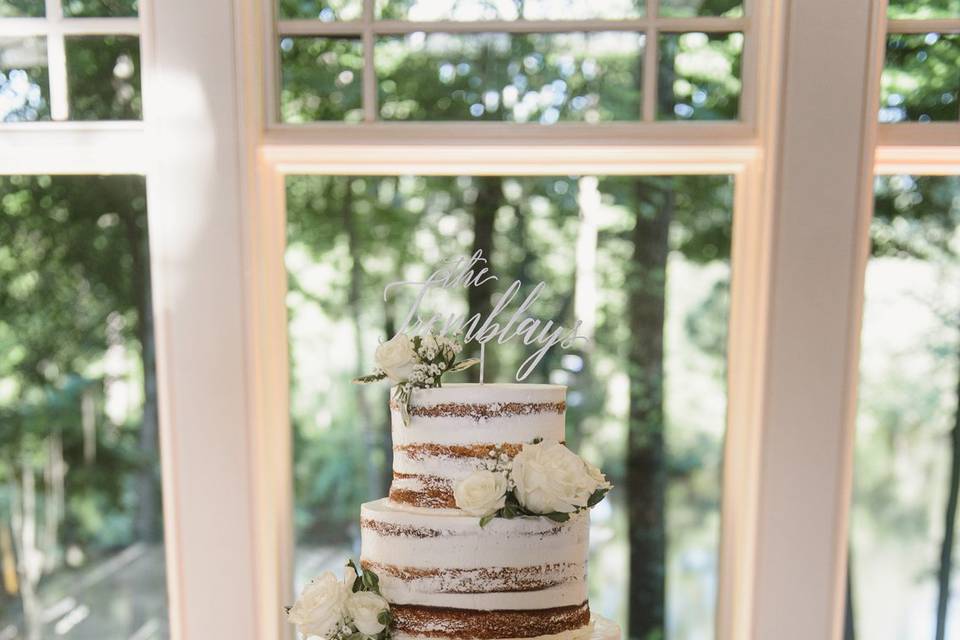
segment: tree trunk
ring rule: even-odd
[[[391,411],[384,411],[385,419],[381,431],[381,447],[384,453],[384,464],[380,477],[380,495],[388,495],[392,480],[393,458],[393,445],[391,429],[392,425]],[[388,305],[385,305],[385,322],[384,327],[386,339],[390,339],[396,332],[396,326]],[[382,393],[382,401],[386,407],[389,400],[389,392]]]
[[[493,176],[477,177],[478,193],[473,212],[474,226],[474,236],[471,254],[479,250],[483,252],[483,256],[489,261],[487,265],[494,274],[492,262],[496,213],[502,202],[502,178]],[[479,312],[484,318],[492,308],[491,299],[498,281],[489,280],[482,285],[471,287],[467,290],[468,318]],[[484,377],[486,381],[493,381],[496,371],[496,364],[491,350],[486,349],[484,360]],[[465,346],[465,356],[479,356],[479,345],[472,341]],[[469,369],[469,374],[474,380],[479,378],[479,366]]]
[[[852,549],[848,549],[846,580],[845,614],[844,619],[844,640],[855,640],[854,600],[852,584]]]
[[[348,178],[344,180],[345,189],[342,206],[342,224],[347,236],[348,250],[351,260],[348,294],[348,307],[354,330],[354,351],[356,359],[355,376],[361,376],[367,373],[367,360],[364,355],[363,340],[363,328],[361,318],[361,294],[363,277],[357,225],[352,204],[352,180]],[[377,447],[377,427],[373,422],[365,385],[353,385],[357,412],[366,451],[373,452]],[[372,500],[381,496],[382,478],[374,457],[369,455],[364,457],[366,462],[366,482],[368,498]]]
[[[960,375],[958,375],[957,395],[958,403],[954,424],[951,433],[951,453],[948,495],[945,511],[944,532],[941,547],[939,567],[937,576],[938,586],[935,639],[944,640],[945,636],[951,583],[953,545],[955,536],[957,505],[960,494]]]
[[[136,302],[137,317],[136,324],[136,334],[140,344],[143,373],[143,414],[139,437],[139,445],[143,460],[137,479],[137,509],[135,527],[138,539],[145,542],[157,542],[162,539],[158,442],[158,409],[155,344],[148,240],[142,226],[137,223],[134,212],[130,212],[124,219],[128,244],[131,253],[133,265],[131,278],[132,296]]]
[[[629,637],[645,640],[664,638],[666,536],[665,513],[666,465],[663,432],[663,348],[668,247],[668,233],[674,205],[674,193],[670,184],[649,188],[663,178],[637,179],[637,200],[636,223],[632,233],[633,251],[628,288],[628,322],[631,335],[628,370],[630,378],[629,416],[626,469],[630,530]]]

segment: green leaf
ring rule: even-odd
[[[480,363],[479,358],[472,358],[453,363],[447,371],[452,373],[462,371]]]
[[[597,489],[590,497],[587,502],[587,507],[592,507],[602,501],[608,491],[607,489]]]
[[[377,618],[378,622],[386,626],[392,625],[393,618],[392,613],[388,610],[384,610],[379,614]]]
[[[386,372],[378,371],[371,374],[364,376],[357,377],[352,380],[353,384],[367,384],[377,382],[387,378]]]
[[[351,558],[347,561],[345,566],[353,570],[355,576],[359,576],[360,572],[353,559]]]
[[[357,576],[354,581],[352,587],[352,592],[356,593],[363,590],[363,582],[361,577]]]
[[[368,570],[364,572],[362,577],[363,583],[367,590],[379,593],[379,579],[376,573]]]
[[[494,517],[498,514],[495,512],[482,517],[479,522],[480,527],[483,528],[492,521]]]
[[[547,518],[553,521],[560,523],[567,522],[570,518],[570,514],[566,513],[558,512],[554,512],[547,514],[542,514]]]
[[[544,441],[542,437],[537,437],[532,440],[532,444],[538,444]]]

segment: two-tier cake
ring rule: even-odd
[[[619,640],[619,628],[608,621],[592,617],[588,603],[587,564],[590,508],[611,488],[601,472],[564,447],[566,386],[525,384],[439,384],[443,373],[462,370],[476,361],[456,361],[461,346],[448,338],[399,336],[380,346],[375,373],[356,380],[363,383],[389,379],[396,383],[391,394],[393,478],[388,497],[361,505],[361,560],[342,581],[329,572],[309,583],[288,615],[304,637],[331,640],[512,639]]]

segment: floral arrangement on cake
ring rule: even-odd
[[[353,379],[353,383],[364,384],[373,383],[387,379],[394,384],[393,398],[400,410],[404,423],[409,425],[412,390],[416,388],[435,388],[441,386],[441,379],[444,374],[462,371],[481,362],[476,357],[457,361],[457,356],[462,352],[462,345],[454,338],[429,334],[411,337],[400,332],[391,339],[380,344],[375,353],[376,368],[371,374]]]
[[[599,469],[574,453],[561,443],[538,440],[525,445],[511,460],[506,453],[491,452],[491,463],[487,469],[478,470],[455,484],[454,497],[458,508],[470,515],[480,516],[480,526],[485,526],[495,517],[510,519],[523,516],[542,516],[558,522],[566,522],[573,515],[598,504],[613,487]]]
[[[389,604],[380,592],[378,575],[369,570],[360,570],[351,559],[346,566],[354,572],[352,576],[346,572],[343,580],[338,579],[332,572],[327,571],[307,584],[293,606],[286,608],[288,620],[295,625],[304,638],[318,637],[327,640],[390,640],[392,617]]]

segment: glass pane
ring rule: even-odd
[[[890,18],[918,19],[935,18],[953,18],[960,17],[960,0],[889,0],[888,13]]]
[[[279,0],[279,18],[284,19],[318,19],[325,22],[340,20],[359,20],[362,15],[362,0]]]
[[[659,37],[660,52],[658,86],[658,120],[734,120],[738,118],[741,87],[741,56],[743,45],[743,33],[720,34],[685,33],[681,34],[664,34]]]
[[[0,18],[9,17],[44,17],[45,13],[45,3],[39,0],[0,0]]]
[[[851,534],[851,600],[857,638],[959,638],[960,630],[960,574],[954,522],[960,465],[960,433],[958,425],[958,380],[960,357],[960,260],[957,253],[960,222],[960,177],[892,176],[876,180],[876,210],[871,231],[873,245],[865,285]]]
[[[46,45],[46,40],[42,37],[18,38],[0,38],[0,122],[12,122],[42,120],[49,120],[49,90]]]
[[[68,76],[70,115],[72,120],[137,120],[142,118],[139,39],[135,36],[83,36],[66,38],[67,72]]]
[[[443,20],[471,21],[482,20],[515,20],[519,19],[542,20],[587,19],[622,19],[642,16],[644,12],[644,0],[604,0],[600,1],[580,0],[529,0],[522,2],[511,0],[377,0],[376,15],[381,19],[422,21]]]
[[[63,0],[63,14],[68,17],[134,17],[138,15],[138,0]]]
[[[882,79],[880,122],[958,120],[958,91],[960,87],[960,73],[956,72],[960,64],[960,34],[947,34],[930,33],[913,35],[897,34],[888,36],[886,58]]]
[[[728,309],[732,179],[724,176],[633,177],[288,177],[287,269],[295,498],[297,586],[358,552],[359,503],[386,495],[393,467],[385,385],[352,386],[349,379],[368,368],[379,339],[394,332],[405,301],[382,302],[382,290],[387,281],[422,280],[439,261],[484,248],[503,287],[520,277],[529,289],[540,279],[548,284],[538,303],[538,315],[555,316],[567,326],[575,312],[592,340],[586,350],[551,353],[528,381],[567,384],[567,440],[571,447],[610,472],[618,488],[592,512],[591,607],[598,613],[626,623],[630,611],[630,638],[712,639],[716,602],[722,455],[726,408],[725,351]],[[487,349],[486,381],[510,382],[524,354],[520,345],[509,344]],[[459,290],[448,299],[450,311],[483,310],[490,303]],[[630,429],[640,436],[627,442]],[[631,583],[625,567],[634,567]]]
[[[743,0],[661,0],[659,10],[660,16],[677,17],[712,16],[739,17],[743,15]]]
[[[356,38],[314,37],[291,37],[280,40],[282,81],[281,96],[281,121],[289,123],[299,123],[324,120],[340,120],[355,122],[362,120],[362,78],[363,62],[361,40]]]
[[[591,33],[513,35],[507,34],[481,34],[463,35],[414,33],[408,36],[379,39],[376,46],[376,62],[380,93],[380,115],[385,120],[493,120],[550,124],[561,121],[637,120],[641,109],[641,81],[643,36],[635,33]]]
[[[0,633],[5,638],[168,638],[168,632],[157,430],[157,403],[144,178],[133,176],[13,177],[0,177],[0,387],[0,420],[4,429],[0,447],[0,559],[4,589],[0,602]]]

